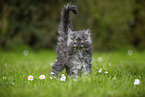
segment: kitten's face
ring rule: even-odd
[[[86,47],[90,44],[92,44],[91,38],[90,34],[91,36],[90,31],[91,30],[82,31],[78,31],[74,32],[69,29],[68,36],[67,46],[77,48],[81,48]]]

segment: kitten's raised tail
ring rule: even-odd
[[[76,5],[72,5],[70,2],[69,4],[65,5],[61,13],[61,21],[59,31],[60,36],[62,34],[63,34],[67,35],[68,29],[72,29],[72,23],[70,17],[70,12],[71,10],[74,14],[78,14],[77,6]]]

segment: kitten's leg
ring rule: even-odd
[[[52,67],[52,72],[54,72],[57,77],[58,75],[58,73],[62,71],[64,68],[65,67],[63,63],[62,65],[59,61],[56,61]]]
[[[88,75],[86,74],[91,73],[92,66],[91,62],[92,60],[92,56],[88,55],[85,57],[84,56],[85,62],[83,66],[83,74],[81,75]]]
[[[66,67],[66,71],[69,76],[78,78],[79,75],[78,74],[79,71],[77,70],[75,66],[71,65],[72,66]]]
[[[92,64],[88,64],[90,65],[84,65],[82,71],[83,72],[82,75],[86,75],[85,76],[90,73],[91,73],[91,68]]]
[[[72,67],[69,66],[69,68],[67,65],[66,70],[67,74],[69,75],[73,75],[73,72]]]

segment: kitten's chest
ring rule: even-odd
[[[73,66],[74,64],[73,68],[78,69],[82,69],[85,65],[85,61],[84,57],[85,57],[82,50],[78,50],[73,56],[72,60]]]
[[[74,55],[74,59],[77,61],[81,61],[81,63],[84,59],[84,55],[82,50],[77,50],[77,51]]]

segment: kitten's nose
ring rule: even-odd
[[[84,45],[81,45],[81,47],[84,47]]]
[[[84,41],[81,40],[79,43],[79,47],[84,47]]]

